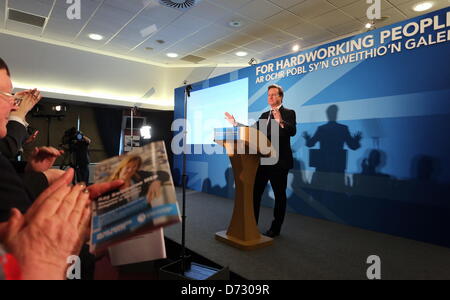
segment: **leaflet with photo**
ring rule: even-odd
[[[112,158],[102,162],[96,166],[94,178],[95,183],[109,182],[120,179],[125,182],[120,188],[102,196],[93,203],[93,210],[91,238],[91,252],[97,252],[128,239],[136,235],[148,232],[181,221],[179,209],[165,146],[163,141],[151,143],[144,147],[135,149],[125,155]]]

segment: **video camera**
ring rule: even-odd
[[[72,144],[74,143],[83,141],[84,137],[84,134],[80,131],[75,128],[71,128],[66,131],[63,140],[63,144]]]

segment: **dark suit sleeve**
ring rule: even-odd
[[[0,222],[4,222],[8,220],[10,213],[11,208],[15,208],[19,209],[24,214],[32,204],[33,200],[25,187],[24,183],[14,169],[10,162],[1,154],[0,155]]]
[[[7,125],[7,136],[0,140],[0,152],[9,160],[14,160],[28,135],[27,131],[24,125],[16,121],[9,121]]]
[[[294,110],[287,110],[284,112],[286,112],[284,116],[281,117],[283,117],[284,125],[284,129],[283,127],[282,129],[280,125],[280,136],[281,135],[295,136],[297,132],[296,124],[296,114]]]
[[[316,131],[313,137],[310,139],[306,141],[306,146],[312,148],[310,147],[314,147],[319,140],[321,140],[321,133],[322,131],[320,126]]]

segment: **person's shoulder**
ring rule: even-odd
[[[282,110],[284,110],[286,112],[291,113],[295,113],[295,110],[287,108],[284,106],[282,106]]]
[[[263,112],[260,117],[259,119],[267,119],[270,112],[271,111],[265,111],[267,112]]]

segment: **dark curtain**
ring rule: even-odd
[[[109,157],[113,157],[119,155],[120,141],[121,133],[122,115],[123,113],[121,109],[110,108],[102,107],[98,107],[93,109],[94,111],[97,125],[99,132],[105,151]]]

